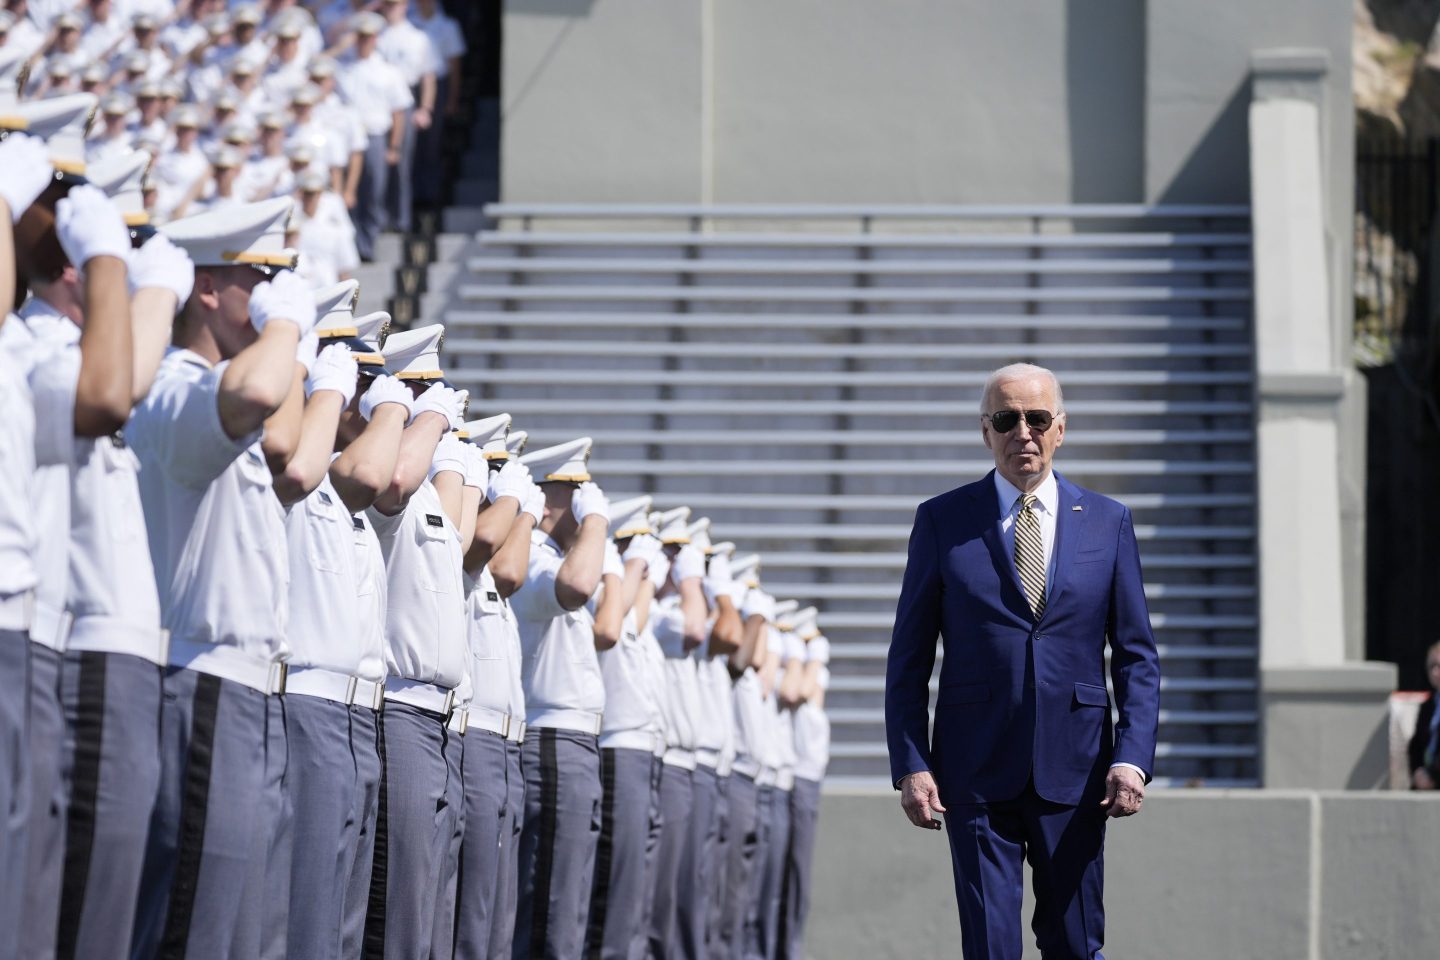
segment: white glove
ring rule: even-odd
[[[448,433],[438,442],[427,477],[433,479],[439,472],[452,471],[464,476],[468,457],[466,449],[467,445],[453,433]]]
[[[543,491],[540,486],[532,481],[522,501],[522,512],[530,514],[534,520],[536,527],[540,524],[543,518],[546,504],[546,499]]]
[[[349,346],[343,343],[336,343],[328,346],[320,352],[313,365],[306,386],[308,396],[318,391],[329,390],[339,393],[343,400],[342,407],[348,407],[356,390],[358,378],[358,365]]]
[[[657,592],[664,588],[671,565],[669,558],[661,551],[651,560],[647,572],[647,578]]]
[[[129,289],[132,296],[142,288],[161,288],[173,292],[177,299],[177,312],[186,302],[193,291],[194,275],[194,265],[188,254],[163,234],[156,234],[139,248],[130,250],[127,255]]]
[[[623,579],[624,575],[624,565],[619,552],[613,540],[606,540],[602,568],[602,576],[613,575]]]
[[[419,417],[422,413],[432,412],[440,414],[446,418],[450,430],[458,430],[463,423],[465,403],[468,397],[468,392],[455,390],[440,383],[435,383],[417,398],[412,407],[412,417]]]
[[[609,521],[609,502],[600,487],[593,482],[585,482],[580,485],[574,494],[571,505],[571,509],[578,524],[582,523],[588,516],[598,516]]]
[[[754,615],[760,615],[768,622],[774,622],[776,601],[773,596],[758,589],[751,589],[748,593],[741,611],[743,618],[747,619]]]
[[[409,387],[402,381],[392,375],[383,375],[376,378],[365,393],[361,396],[359,411],[364,420],[370,421],[376,409],[384,403],[395,403],[404,407],[408,420],[414,399]]]
[[[511,497],[523,504],[528,493],[533,484],[528,467],[515,458],[504,463],[500,470],[490,473],[488,500],[493,503],[504,497]]]
[[[17,223],[24,213],[50,184],[54,173],[43,139],[19,133],[13,133],[0,144],[0,170],[6,171],[0,179],[0,198],[4,199],[10,211],[12,223]]]
[[[252,290],[249,303],[249,315],[252,326],[260,333],[271,320],[287,322],[297,326],[301,339],[313,329],[317,321],[314,294],[307,280],[293,272],[282,272],[273,279],[259,284]]]
[[[674,581],[678,584],[692,578],[703,578],[705,574],[705,568],[704,557],[700,550],[690,545],[682,547],[672,561],[672,572]]]
[[[129,232],[122,217],[102,190],[90,184],[84,184],[71,189],[68,195],[57,203],[55,213],[55,228],[59,242],[71,264],[81,268],[92,259],[101,256],[112,256],[127,262],[131,246]]]
[[[472,444],[463,444],[465,455],[465,465],[464,486],[478,489],[483,497],[487,488],[489,471],[488,462],[484,459],[482,450]]]
[[[650,534],[639,534],[631,538],[623,557],[623,561],[628,564],[632,560],[640,560],[646,563],[648,567],[653,565],[656,557],[663,553],[663,546],[658,538]]]
[[[707,571],[708,577],[717,584],[727,584],[734,580],[732,575],[729,556],[724,554],[713,554],[710,558]]]
[[[301,338],[297,346],[296,357],[296,362],[305,369],[307,378],[311,375],[317,356],[319,348],[319,338],[313,330]]]

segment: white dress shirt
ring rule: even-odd
[[[823,780],[828,763],[831,735],[830,722],[823,708],[808,699],[796,709],[794,717],[795,778],[816,782]],[[829,640],[820,635],[805,643],[805,662],[820,664],[818,682],[823,691],[829,686]]]
[[[36,531],[30,505],[30,489],[34,481],[35,447],[35,425],[32,395],[23,368],[8,354],[0,350],[0,408],[6,412],[0,419],[0,461],[11,467],[0,471],[0,630],[28,631],[32,612],[28,597],[37,584],[37,574],[33,559]],[[21,322],[11,314],[5,321],[4,328]]]
[[[520,673],[520,645],[518,624],[509,602],[501,596],[488,565],[477,579],[466,577],[469,646],[471,654],[471,678],[470,705],[475,711],[490,710],[513,718],[513,723],[523,722],[525,715],[523,694],[517,691]]]
[[[364,648],[360,641],[361,631],[353,521],[327,475],[306,498],[290,506],[285,520],[292,577],[290,592],[290,616],[291,670],[313,668],[351,676],[359,674]]]

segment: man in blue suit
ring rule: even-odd
[[[1064,439],[1065,417],[1059,381],[1046,369],[1021,363],[993,372],[982,395],[982,437],[997,466],[988,476],[919,505],[886,668],[886,727],[892,775],[908,818],[918,827],[938,830],[943,813],[949,836],[965,960],[1020,960],[1023,859],[1033,869],[1036,906],[1032,927],[1043,957],[1100,960],[1103,937],[1103,843],[1106,819],[1138,813],[1154,765],[1160,673],[1130,511],[1119,503],[1076,486],[1052,472],[1052,458]],[[945,646],[932,735],[929,725],[928,690],[939,635]],[[1118,719],[1113,725],[1105,683],[1105,646],[1108,639]]]

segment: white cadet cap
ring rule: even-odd
[[[349,279],[315,290],[317,322],[314,330],[319,338],[353,337],[359,335],[354,323],[353,311],[359,296],[359,280]]]
[[[101,102],[102,112],[107,116],[127,116],[133,108],[133,102],[127,94],[117,92],[109,95]]]
[[[651,522],[657,529],[657,535],[665,545],[689,544],[690,540],[687,523],[691,511],[689,507],[682,506],[667,511],[661,512],[650,518]]]
[[[528,431],[511,431],[507,437],[506,444],[507,450],[512,457],[518,457],[522,455],[528,442]]]
[[[323,99],[323,91],[316,84],[308,82],[296,88],[290,99],[292,104],[312,105]]]
[[[711,523],[709,517],[702,517],[689,524],[688,533],[691,545],[696,547],[708,556],[711,552],[712,546],[709,534]]]
[[[731,573],[734,580],[752,588],[759,588],[760,555],[756,554],[751,554],[736,558],[731,562]]]
[[[367,11],[354,16],[351,21],[351,29],[361,35],[376,35],[383,31],[387,25],[385,18],[377,12]]]
[[[190,104],[181,104],[175,108],[170,117],[171,126],[176,129],[187,128],[199,129],[202,124],[200,112],[197,106]]]
[[[584,437],[532,452],[521,457],[521,462],[529,467],[537,483],[552,482],[584,483],[592,479],[588,466],[593,442],[591,437]]]
[[[323,193],[327,187],[328,179],[325,174],[315,170],[306,169],[298,179],[297,185],[302,192],[309,193]]]
[[[777,602],[775,609],[775,614],[778,622],[782,616],[785,620],[787,625],[784,629],[789,629],[789,624],[794,620],[790,615],[794,614],[799,608],[799,601],[791,599]]]
[[[390,313],[382,310],[354,318],[354,325],[357,331],[356,336],[366,343],[368,347],[378,353],[381,346],[386,342],[392,317]]]
[[[232,12],[233,21],[238,25],[243,24],[256,25],[260,24],[263,18],[263,13],[259,4],[254,2],[238,5]]]
[[[292,205],[291,199],[283,197],[254,203],[237,204],[173,221],[163,226],[160,230],[189,254],[196,267],[239,265],[293,269],[297,259],[297,252],[284,246],[285,227]]]
[[[143,202],[143,180],[152,159],[145,151],[134,151],[129,153],[107,157],[88,166],[87,179],[107,194],[113,205],[122,215],[127,226],[142,226],[149,223],[150,219]]]
[[[440,366],[439,354],[444,338],[444,325],[432,324],[411,330],[394,333],[388,337],[382,349],[387,367],[393,371],[395,376],[403,380],[443,380],[443,372]]]
[[[461,427],[462,439],[468,439],[473,445],[480,447],[484,460],[508,460],[510,456],[505,443],[511,421],[511,414],[503,413],[495,416],[467,422]]]
[[[728,557],[734,553],[736,546],[734,542],[728,541],[724,541],[713,544],[709,551],[709,555],[723,555]]]
[[[86,168],[84,147],[85,135],[98,104],[98,99],[93,93],[78,93],[43,100],[18,103],[11,109],[26,121],[29,135],[45,140],[51,163],[59,173],[83,176]]]
[[[654,532],[648,518],[648,513],[653,503],[653,495],[644,495],[610,504],[611,519],[609,526],[610,536],[615,539],[620,539]]]
[[[218,169],[233,169],[241,167],[245,162],[245,155],[233,145],[223,143],[219,148],[214,150],[210,158],[211,165]]]
[[[802,640],[809,640],[820,634],[817,626],[818,608],[811,606],[799,611],[793,617],[793,628]]]
[[[150,64],[150,60],[148,54],[142,50],[136,50],[129,54],[124,61],[124,68],[127,72],[136,73],[142,73],[148,71]]]

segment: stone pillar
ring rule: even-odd
[[[1249,118],[1255,289],[1259,618],[1262,726],[1262,779],[1267,787],[1368,787],[1381,783],[1386,765],[1386,701],[1395,681],[1394,665],[1359,663],[1348,659],[1346,641],[1346,584],[1341,522],[1341,424],[1348,381],[1353,377],[1333,315],[1331,237],[1337,226],[1325,222],[1324,82],[1329,59],[1323,50],[1258,51],[1252,59],[1253,95]]]

